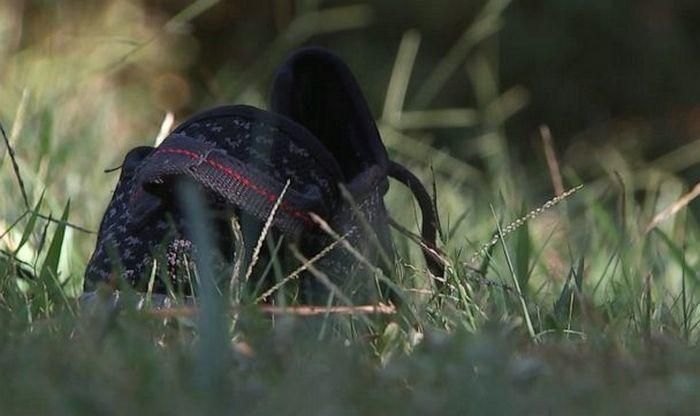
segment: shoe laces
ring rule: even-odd
[[[411,192],[417,201],[421,211],[422,220],[421,231],[421,248],[427,265],[430,272],[437,277],[442,277],[444,272],[444,266],[445,262],[441,253],[436,246],[437,231],[439,224],[438,216],[433,204],[432,199],[420,180],[404,166],[394,161],[389,161],[388,169],[387,173],[389,177],[393,178],[404,184]]]

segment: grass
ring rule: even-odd
[[[0,407],[4,414],[130,414],[134,413],[433,414],[687,414],[697,411],[700,374],[697,262],[700,258],[700,226],[684,195],[688,187],[667,157],[646,161],[613,145],[595,146],[581,142],[559,155],[543,145],[533,160],[523,161],[510,153],[504,123],[526,103],[526,95],[520,87],[502,91],[490,52],[507,2],[491,1],[422,85],[409,88],[420,49],[420,33],[408,31],[398,46],[392,75],[387,90],[379,127],[393,158],[411,167],[427,184],[433,180],[442,222],[441,243],[450,266],[445,285],[437,286],[428,278],[416,243],[396,231],[398,263],[390,280],[402,289],[407,301],[396,313],[302,316],[289,312],[270,315],[250,303],[219,303],[214,293],[203,294],[201,315],[168,317],[133,308],[84,310],[75,300],[82,287],[82,273],[96,237],[70,225],[75,224],[95,230],[116,178],[100,170],[118,165],[127,148],[155,138],[164,114],[148,104],[150,70],[177,71],[178,62],[159,52],[173,46],[177,30],[213,2],[197,2],[161,28],[143,24],[137,3],[112,2],[89,19],[76,19],[77,35],[67,32],[68,22],[51,27],[47,39],[6,53],[0,77],[4,97],[0,111],[15,158],[2,151],[0,185],[0,372]],[[261,105],[266,77],[288,49],[318,33],[352,29],[369,23],[369,7],[307,11],[248,69],[217,74],[219,80],[236,78],[227,100]],[[451,109],[431,108],[430,101],[441,93],[450,74],[465,67],[473,83],[475,102]],[[432,145],[430,131],[445,127],[470,129],[462,147],[479,165],[471,165]],[[416,230],[418,208],[406,204],[409,192],[394,184],[386,200],[393,217],[408,230]],[[585,186],[556,205],[548,202],[562,187]],[[537,166],[543,175],[530,177],[530,167]],[[221,315],[216,308],[233,308],[235,313]],[[119,78],[125,73],[133,75],[131,82]],[[419,107],[404,108],[406,99]]]

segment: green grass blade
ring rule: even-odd
[[[54,233],[39,275],[39,281],[45,288],[49,299],[53,301],[61,300],[65,300],[65,294],[59,282],[58,275],[58,269],[65,236],[66,225],[70,210],[70,201],[68,201],[61,216],[61,221],[56,225],[56,229]]]
[[[38,218],[39,212],[45,194],[43,191],[38,201],[33,210],[25,228],[19,243],[15,249],[13,254],[16,256],[22,247],[26,244],[34,230],[36,226],[36,223]]]

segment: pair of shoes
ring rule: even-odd
[[[240,255],[244,265],[251,260],[253,249],[270,216],[272,220],[268,237],[296,249],[263,250],[263,259],[280,258],[285,275],[300,266],[302,260],[315,258],[314,273],[303,272],[302,298],[308,303],[325,302],[329,288],[336,287],[353,300],[367,299],[368,288],[374,290],[373,299],[386,297],[386,285],[374,282],[374,265],[388,273],[394,267],[394,250],[389,227],[390,221],[383,200],[391,177],[403,182],[415,196],[422,212],[422,235],[427,266],[433,275],[440,276],[444,268],[434,254],[438,220],[430,197],[420,181],[403,166],[390,161],[370,112],[352,73],[341,59],[323,49],[305,48],[290,56],[274,78],[269,112],[243,105],[216,107],[193,116],[177,127],[158,147],[136,147],[126,155],[116,189],[100,225],[96,247],[86,270],[85,291],[93,291],[100,283],[127,284],[143,291],[151,283],[153,293],[169,293],[173,289],[191,293],[192,258],[196,257],[195,227],[179,189],[194,184],[199,190],[208,212],[204,219],[206,228],[213,231],[215,275],[228,280]],[[265,261],[258,261],[253,276],[261,280]],[[331,281],[319,279],[319,272]],[[239,226],[230,226],[233,217]]]

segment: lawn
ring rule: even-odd
[[[376,26],[377,6],[300,2],[292,12],[278,3],[277,26],[264,33],[249,29],[243,38],[255,47],[231,47],[237,55],[208,72],[194,64],[212,54],[195,34],[198,19],[215,19],[217,2],[199,0],[156,12],[148,1],[107,1],[81,8],[70,2],[9,2],[0,6],[0,121],[4,128],[0,162],[0,406],[0,414],[516,414],[694,414],[700,412],[698,273],[700,225],[692,202],[699,192],[687,170],[700,161],[696,141],[678,142],[654,134],[655,118],[613,119],[562,138],[541,119],[531,138],[513,137],[508,123],[527,113],[531,92],[521,85],[503,85],[499,77],[499,35],[510,28],[508,0],[474,2],[473,13],[438,57],[424,51],[431,34],[409,27],[397,37],[391,54],[362,57],[352,46],[366,41],[361,32]],[[324,42],[334,47],[356,67],[391,157],[409,167],[432,190],[441,219],[440,244],[448,265],[444,285],[429,278],[418,244],[399,230],[394,231],[397,261],[390,279],[401,289],[402,303],[378,313],[324,311],[307,317],[289,289],[276,292],[276,310],[242,297],[204,297],[195,309],[179,305],[167,312],[135,307],[135,293],[125,292],[122,308],[80,304],[84,269],[95,242],[95,233],[119,174],[103,172],[118,166],[130,147],[153,144],[161,131],[200,109],[223,103],[241,103],[265,107],[271,73],[289,51],[303,44]],[[417,232],[418,214],[407,189],[394,182],[386,199],[390,214],[403,228]],[[468,99],[451,94],[461,78]],[[363,71],[365,61],[378,58],[377,71]]]

